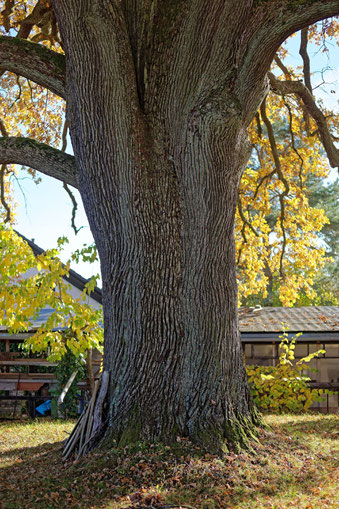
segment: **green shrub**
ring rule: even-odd
[[[277,366],[247,366],[246,368],[252,395],[257,406],[262,410],[267,410],[280,413],[287,412],[300,412],[307,411],[313,402],[318,401],[323,401],[323,394],[332,394],[334,393],[326,390],[309,388],[308,383],[311,379],[303,374],[304,369],[311,369],[307,365],[312,359],[324,353],[324,350],[319,350],[303,358],[296,362],[294,353],[296,340],[301,333],[294,336],[290,342],[285,331],[281,337],[282,340],[279,346],[279,362]]]
[[[79,395],[79,391],[77,384],[79,381],[85,379],[87,374],[86,371],[85,363],[81,356],[77,357],[68,349],[66,353],[58,363],[55,369],[55,373],[57,381],[57,386],[55,391],[53,391],[53,397],[57,400],[69,378],[74,371],[79,370],[73,382],[66,395],[60,410],[65,417],[77,417],[78,413]]]

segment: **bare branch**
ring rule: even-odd
[[[281,69],[284,74],[285,78],[288,80],[295,78],[293,71],[290,71],[284,64],[277,54],[276,54],[274,58],[274,60],[279,68]],[[298,96],[297,100],[300,107],[303,112],[303,115],[305,123],[306,130],[308,134],[310,129],[309,122],[309,115],[303,103],[299,97]]]
[[[5,224],[6,223],[11,221],[11,210],[6,200],[5,193],[5,176],[7,168],[6,164],[2,164],[0,170],[0,201],[2,205],[6,211],[6,216],[4,220]],[[0,131],[3,137],[8,137],[8,133],[3,121],[0,118]]]
[[[259,192],[260,188],[265,181],[266,179],[270,179],[276,172],[274,169],[273,171],[266,175],[262,176],[258,183],[255,191],[253,195],[253,199],[257,199],[256,198]]]
[[[277,93],[281,95],[288,95],[293,94],[299,96],[302,100],[308,112],[313,118],[317,124],[319,135],[328,157],[330,164],[333,168],[339,167],[339,152],[334,143],[324,115],[316,103],[312,95],[306,86],[300,81],[279,81],[273,74],[269,72],[268,75],[272,89]]]
[[[255,236],[259,237],[259,233],[257,232],[253,226],[246,218],[243,211],[242,206],[241,199],[239,195],[238,198],[237,203],[239,214],[245,226],[246,225],[255,235]]]
[[[283,239],[280,260],[280,265],[279,270],[281,278],[284,279],[285,276],[283,268],[283,261],[287,243],[287,239],[284,221],[285,219],[285,205],[284,198],[289,195],[290,188],[288,183],[283,174],[276,143],[274,134],[273,127],[267,115],[266,110],[266,97],[261,106],[261,116],[266,127],[275,166],[276,172],[279,178],[284,185],[285,189],[283,192],[278,194],[280,205],[280,225],[282,232]]]
[[[49,4],[43,0],[39,0],[34,7],[32,11],[22,22],[18,33],[18,37],[25,39],[29,37],[30,33],[34,26],[39,24],[42,20],[45,15],[52,9],[51,5],[47,5]]]
[[[5,36],[0,36],[0,68],[4,71],[9,71],[25,77],[50,90],[60,97],[65,98],[65,56],[49,49],[42,45],[22,39]]]
[[[265,98],[260,108],[261,116],[266,127],[270,144],[271,149],[276,171],[280,179],[283,183],[285,187],[285,191],[283,192],[284,196],[287,196],[289,192],[289,185],[284,176],[281,165],[277,147],[275,139],[273,127],[267,115],[266,110],[266,98]]]
[[[6,0],[5,5],[5,9],[1,12],[3,19],[3,25],[7,33],[10,31],[10,16],[12,12],[14,5],[14,0]]]
[[[251,13],[251,23],[247,30],[247,50],[238,66],[239,70],[235,85],[235,89],[239,100],[249,113],[245,121],[251,122],[258,105],[265,93],[262,83],[269,69],[275,54],[282,42],[292,34],[311,24],[326,18],[339,14],[339,5],[338,0],[306,0],[296,2],[289,0],[272,0],[263,2],[257,2]]]
[[[261,138],[262,138],[262,130],[260,118],[259,112],[257,112],[255,116],[255,119],[257,127],[258,136]]]
[[[303,60],[303,67],[304,81],[306,86],[309,90],[312,95],[312,90],[310,68],[310,59],[307,51],[308,39],[308,27],[306,27],[301,30],[301,40],[299,52]],[[309,114],[307,110],[303,104],[303,114],[307,135],[310,131],[310,121]]]
[[[284,74],[286,79],[290,79],[292,76],[291,72],[290,71],[285,65],[278,55],[276,54],[274,58],[274,60],[277,65],[281,70]]]
[[[8,137],[8,133],[4,124],[2,120],[0,118],[0,131],[3,137]]]
[[[77,172],[74,157],[64,153],[47,145],[28,138],[16,137],[0,137],[0,164],[19,164],[31,167],[42,173],[55,178],[75,187],[77,187]]]
[[[10,222],[11,218],[11,211],[5,197],[5,175],[7,166],[4,164],[2,164],[0,170],[0,201],[6,211],[6,216],[4,220],[5,223]]]
[[[76,236],[79,231],[80,231],[82,227],[78,228],[77,227],[75,223],[75,219],[78,206],[77,202],[74,195],[71,190],[65,182],[63,182],[63,187],[68,194],[71,200],[72,204],[71,226],[75,233]]]
[[[298,157],[300,161],[299,172],[299,176],[300,188],[302,189],[303,185],[302,174],[304,163],[304,161],[300,153],[296,147],[295,142],[295,138],[293,128],[293,118],[292,111],[290,106],[286,101],[284,104],[288,111],[289,119],[289,130],[291,138],[292,146],[293,150],[296,154]]]
[[[303,71],[305,84],[308,89],[312,95],[312,90],[310,70],[310,59],[307,51],[308,39],[308,27],[306,27],[301,30],[301,42],[299,52],[303,60]]]
[[[63,186],[65,190],[68,194],[70,198],[72,203],[72,207],[71,226],[75,233],[76,236],[82,227],[78,228],[76,226],[75,221],[76,213],[78,206],[77,202],[74,195],[71,190],[68,186],[66,182],[63,182]],[[67,146],[67,140],[68,124],[67,120],[65,120],[63,128],[62,137],[62,143],[61,152],[65,153]]]
[[[63,128],[62,137],[62,144],[61,151],[64,152],[66,151],[67,145],[67,138],[68,128],[68,124],[67,120],[65,120]]]

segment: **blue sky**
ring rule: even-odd
[[[76,220],[77,227],[83,227],[76,236],[71,227],[71,215],[72,207],[69,197],[63,189],[61,183],[49,177],[42,176],[42,181],[38,186],[27,176],[26,172],[20,171],[18,183],[14,182],[15,201],[19,204],[16,210],[16,217],[17,223],[14,228],[27,237],[34,240],[43,249],[55,247],[58,237],[66,235],[70,242],[60,257],[65,261],[75,249],[81,248],[84,243],[92,243],[93,240],[79,194],[75,191],[78,203],[78,210]],[[316,90],[316,94],[323,99],[328,107],[338,111],[339,85],[339,55],[338,46],[329,43],[329,54],[323,53],[315,46],[308,49],[311,59],[311,70],[315,72],[312,83],[314,87],[321,79],[320,71],[327,68],[324,75],[327,85]],[[298,35],[290,40],[288,47],[290,54],[288,64],[294,66],[301,65],[301,59],[298,53],[300,39]],[[71,267],[87,279],[99,272],[99,264],[80,263]],[[336,174],[333,170],[331,174],[332,179]]]
[[[77,199],[78,205],[76,220],[76,227],[83,227],[76,236],[71,226],[72,204],[61,183],[50,177],[42,176],[42,180],[37,186],[22,170],[19,175],[19,184],[14,181],[15,199],[18,204],[16,211],[16,217],[17,223],[14,228],[44,249],[56,247],[57,239],[62,236],[68,237],[69,241],[62,253],[61,257],[65,262],[77,248],[81,248],[84,243],[91,244],[93,240],[79,193],[73,189]],[[88,278],[100,271],[99,264],[78,263],[71,266],[84,277]]]

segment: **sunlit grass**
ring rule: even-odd
[[[5,509],[54,508],[78,507],[83,508],[109,508],[113,509],[170,506],[179,507],[184,505],[199,509],[235,508],[318,509],[339,507],[339,499],[337,493],[338,479],[338,458],[339,416],[309,414],[301,416],[286,415],[282,416],[269,415],[264,418],[269,427],[261,432],[259,444],[253,444],[256,453],[230,454],[223,459],[204,453],[184,439],[175,451],[161,444],[156,445],[140,443],[122,450],[97,451],[75,463],[63,464],[61,460],[61,443],[75,424],[70,421],[54,421],[47,419],[38,419],[33,422],[0,422],[0,482],[2,490],[0,505]]]

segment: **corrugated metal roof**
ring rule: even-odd
[[[327,332],[325,331],[339,332],[339,307],[335,306],[312,306],[308,307],[303,307],[289,308],[285,307],[243,308],[239,308],[239,321],[241,333],[248,332],[279,332],[283,330],[282,323],[286,324],[288,330],[295,332]]]

